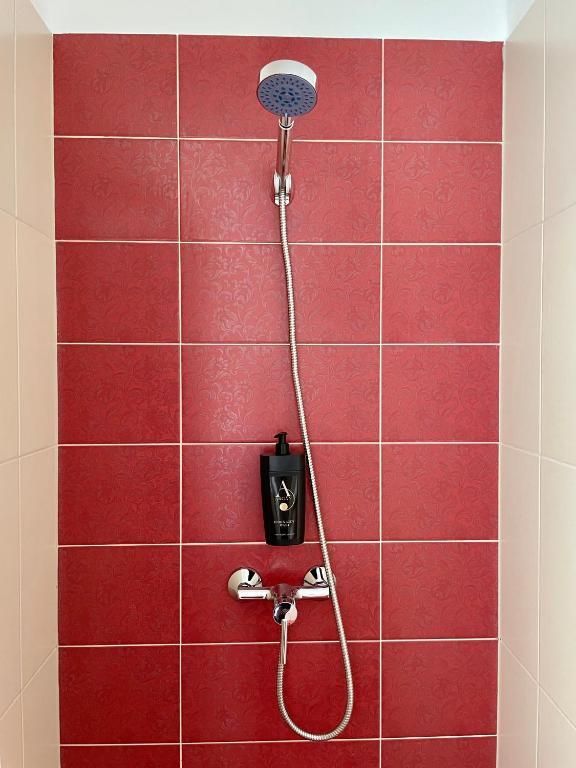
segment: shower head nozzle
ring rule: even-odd
[[[311,111],[316,104],[317,98],[316,82],[317,78],[313,70],[303,63],[290,60],[277,60],[269,63],[261,69],[257,93],[258,99],[265,109],[280,117],[287,115],[293,117],[304,115]]]

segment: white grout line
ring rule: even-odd
[[[541,156],[542,168],[541,231],[540,276],[540,303],[539,312],[540,316],[539,339],[539,392],[538,415],[538,518],[537,541],[538,546],[537,559],[537,645],[536,668],[537,677],[536,700],[536,730],[535,753],[539,760],[541,719],[541,699],[544,693],[540,683],[541,663],[541,648],[540,644],[541,630],[541,608],[542,518],[542,468],[543,464],[542,447],[543,381],[543,320],[544,298],[544,257],[546,213],[546,142],[547,138],[546,117],[547,110],[546,103],[546,71],[547,67],[546,56],[548,16],[547,4],[543,4],[543,32],[545,43],[542,61],[543,73],[542,86],[543,90],[542,99],[543,108],[542,121],[542,152]]]
[[[409,242],[383,241],[379,242],[367,241],[340,241],[336,242],[324,241],[296,241],[291,243],[291,247],[307,246],[326,247],[393,247],[397,248],[404,247],[458,247],[462,248],[469,247],[501,247],[502,242],[455,242],[451,241],[441,242]],[[55,244],[125,244],[144,245],[148,244],[167,245],[177,245],[179,241],[171,240],[137,240],[111,239],[73,239],[57,239]],[[181,245],[196,245],[217,246],[226,245],[249,246],[280,246],[280,241],[241,241],[219,240],[182,240]]]
[[[182,686],[183,675],[182,652],[183,630],[183,531],[183,392],[182,349],[183,328],[182,313],[182,258],[181,235],[181,203],[182,197],[181,188],[180,150],[179,67],[179,36],[176,35],[175,43],[176,47],[176,115],[177,145],[177,212],[178,220],[177,224],[178,242],[178,292],[179,372],[179,593],[178,597],[179,619],[179,754],[180,768],[183,768],[183,751],[182,747],[183,735],[183,699]]]
[[[383,386],[383,357],[380,349],[379,358],[379,388],[378,433],[379,446],[378,455],[379,493],[378,505],[379,521],[379,539],[382,540],[383,532],[383,455],[382,446]],[[382,768],[383,700],[383,661],[382,644],[379,648],[378,707],[379,751],[378,759],[380,768]],[[379,281],[379,344],[382,345],[383,339],[383,279],[384,247],[381,243],[380,248]],[[380,168],[380,238],[382,244],[384,240],[384,143],[381,147]],[[383,587],[382,583],[383,565],[383,553],[382,544],[379,543],[379,639],[383,638]],[[385,43],[382,39],[380,54],[381,78],[381,138],[383,141],[384,135],[384,50]]]
[[[338,446],[408,446],[499,446],[498,441],[384,441],[380,442],[376,441],[311,441],[311,445]],[[180,445],[172,442],[159,443],[60,443],[58,447],[65,448],[69,447],[73,448],[88,447],[86,448],[105,447],[172,447]],[[236,441],[184,442],[183,445],[190,447],[250,446],[273,446],[275,443],[259,440],[253,441]],[[302,442],[294,441],[293,445],[302,445]],[[7,459],[11,461],[15,459]]]
[[[182,541],[154,543],[107,543],[59,544],[58,548],[63,549],[124,548],[137,547],[141,548],[146,547],[218,547],[223,546],[227,547],[244,546],[267,546],[265,542],[261,541],[250,541],[190,542]],[[329,545],[380,545],[441,544],[497,544],[499,539],[447,539],[401,540],[354,540],[328,539]],[[315,539],[310,539],[305,542],[303,546],[312,546],[320,543]]]
[[[224,741],[182,742],[186,746],[233,746],[237,745],[284,744],[300,745],[313,743],[299,740],[295,737],[291,739],[264,740]],[[437,736],[415,736],[393,737],[383,737],[381,741],[390,742],[417,741],[455,740],[478,739],[493,739],[497,734],[489,733],[487,734],[447,735]],[[89,747],[140,747],[163,746],[178,746],[178,742],[154,742],[110,743],[104,742],[102,743],[62,743],[62,747],[79,749]],[[338,738],[331,740],[335,742],[375,742],[381,740],[377,737],[359,737],[357,738]]]
[[[265,641],[192,642],[172,643],[125,643],[103,644],[63,644],[58,647],[61,649],[110,649],[139,648],[186,648],[256,646],[270,646],[274,647],[278,645],[278,640]],[[455,643],[498,642],[498,637],[477,637],[453,638],[388,638],[380,640],[376,639],[347,639],[348,643],[358,645],[378,644],[383,645],[406,643],[416,644],[421,643]],[[310,639],[296,640],[291,639],[290,643],[296,645],[339,645],[339,639],[326,639],[314,640]]]
[[[76,342],[60,341],[56,344],[60,347],[189,347],[281,347],[285,348],[289,346],[287,342],[272,342],[268,341],[256,342],[245,341],[235,342],[224,341],[220,342],[135,342],[131,341],[111,342],[107,341],[91,342]],[[342,342],[326,341],[324,342],[298,342],[298,347],[344,347],[361,348],[368,347],[372,348],[389,347],[499,347],[499,342],[488,341],[480,342]]]
[[[185,142],[247,143],[275,143],[277,138],[231,137],[217,137],[149,136],[101,135],[85,135],[55,134],[54,139],[90,140],[147,141],[168,141],[175,142],[179,140]],[[503,141],[483,140],[415,140],[393,139],[361,139],[295,138],[293,143],[332,144],[389,144],[396,145],[400,144],[419,145],[467,145],[500,146]]]

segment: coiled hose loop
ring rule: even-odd
[[[304,446],[319,537],[319,541],[328,583],[341,650],[345,674],[347,694],[346,708],[341,721],[332,731],[318,734],[305,731],[292,720],[284,701],[284,665],[281,652],[279,657],[277,677],[277,695],[279,710],[284,720],[292,730],[305,739],[312,741],[327,741],[340,735],[349,723],[353,711],[354,697],[353,679],[345,632],[326,540],[317,486],[299,373],[294,294],[291,261],[287,230],[285,191],[281,189],[279,196],[280,233],[285,271],[288,306],[289,339],[292,375],[302,438]]]

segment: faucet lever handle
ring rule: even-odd
[[[280,658],[280,663],[284,666],[287,662],[288,640],[288,633],[289,621],[285,617],[281,622]]]

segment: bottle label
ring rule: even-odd
[[[274,501],[275,510],[274,515],[274,527],[278,533],[293,535],[294,531],[293,528],[296,522],[294,514],[297,499],[298,487],[298,480],[297,476],[285,475],[287,476],[271,476],[271,488]]]
[[[280,510],[284,512],[291,510],[295,503],[297,494],[288,487],[285,479],[280,478],[280,483],[275,496]]]

